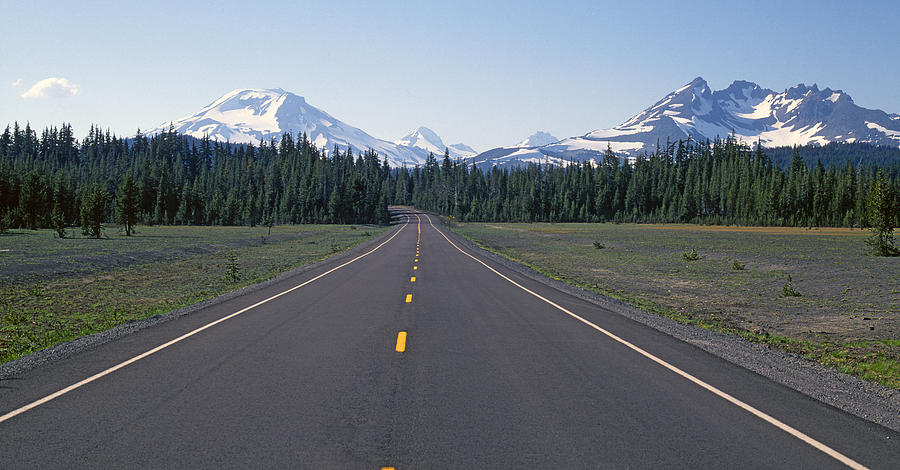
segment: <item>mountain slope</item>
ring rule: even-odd
[[[177,132],[199,138],[206,136],[221,141],[258,144],[262,141],[279,140],[284,133],[298,134],[305,133],[310,141],[320,149],[330,151],[336,145],[342,149],[351,148],[357,153],[372,148],[393,166],[422,164],[427,153],[373,137],[360,129],[349,125],[307,103],[303,97],[278,89],[238,89],[224,95],[194,114],[171,122]],[[170,124],[167,122],[147,133],[154,134],[168,129]]]

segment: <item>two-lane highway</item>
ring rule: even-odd
[[[388,236],[356,256],[346,256],[270,286],[0,382],[0,468],[164,467],[487,468],[531,467],[586,468],[659,467],[896,468],[900,463],[900,434],[839,411],[657,331],[483,260],[425,214],[408,213]]]

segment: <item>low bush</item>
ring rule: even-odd
[[[783,297],[799,297],[802,295],[793,284],[792,277],[791,275],[787,275],[787,282],[784,284],[782,294]]]

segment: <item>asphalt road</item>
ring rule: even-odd
[[[0,468],[225,468],[616,468],[840,468],[850,464],[880,469],[900,467],[900,434],[835,409],[650,328],[495,265],[487,264],[427,216],[409,213],[387,238],[356,256],[346,256],[270,286],[4,380],[0,384]]]

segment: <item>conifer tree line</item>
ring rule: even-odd
[[[399,173],[394,199],[467,221],[534,222],[599,222],[686,223],[740,225],[815,226],[867,227],[870,223],[870,189],[876,181],[881,181],[892,196],[884,207],[896,228],[900,209],[900,164],[895,162],[890,166],[854,165],[853,160],[827,167],[819,163],[809,167],[796,150],[789,166],[783,167],[768,157],[761,145],[753,148],[731,137],[710,142],[681,141],[665,145],[662,151],[637,157],[633,162],[625,163],[608,148],[599,162],[572,162],[565,166],[531,164],[514,169],[493,168],[484,172],[450,160],[446,152],[442,164],[430,157],[423,167]]]
[[[296,223],[389,223],[388,205],[409,205],[470,221],[573,222],[672,222],[714,224],[865,227],[871,225],[871,187],[879,187],[879,222],[897,227],[900,202],[900,164],[877,167],[848,160],[842,164],[808,165],[796,150],[788,167],[775,162],[758,146],[754,149],[730,137],[703,143],[681,141],[662,146],[662,150],[625,163],[610,150],[597,162],[573,162],[565,166],[532,164],[516,168],[483,170],[464,162],[451,160],[447,151],[440,160],[431,154],[421,167],[392,169],[372,151],[318,149],[302,134],[253,145],[237,145],[179,135],[172,129],[151,137],[119,138],[94,126],[80,143],[69,124],[46,129],[39,135],[28,126],[13,125],[0,134],[0,228],[28,228],[81,226],[85,234],[98,235],[99,221],[120,223],[128,235],[136,224],[245,225]]]
[[[372,151],[357,154],[335,148],[330,154],[315,148],[303,134],[296,140],[288,133],[278,142],[264,142],[258,146],[225,144],[207,139],[195,139],[179,135],[171,130],[149,138],[139,134],[133,139],[122,139],[93,126],[84,140],[77,142],[69,125],[44,130],[39,137],[28,125],[23,130],[17,124],[0,134],[0,218],[5,227],[40,228],[60,225],[83,225],[81,220],[90,220],[91,211],[101,211],[103,221],[121,223],[129,234],[135,224],[245,225],[299,223],[388,223],[393,179],[390,168]]]

